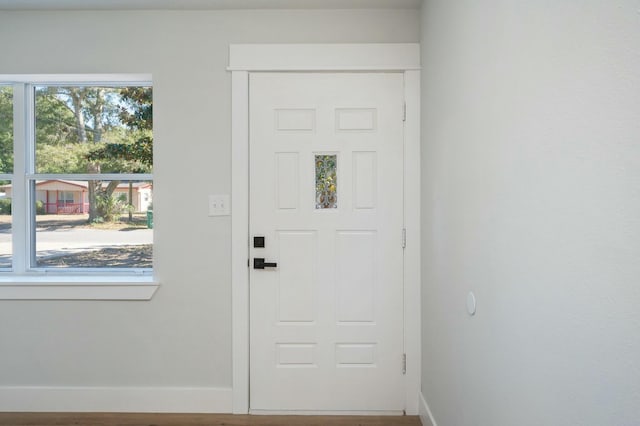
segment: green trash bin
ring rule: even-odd
[[[147,210],[147,226],[149,229],[153,229],[153,210]]]

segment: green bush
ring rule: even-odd
[[[0,214],[5,215],[10,215],[12,211],[12,200],[9,198],[2,198],[4,199],[0,199]]]
[[[114,222],[118,220],[120,215],[124,211],[125,205],[120,199],[113,196],[109,196],[101,194],[96,197],[97,204],[98,216],[106,222]]]
[[[36,200],[36,214],[39,215],[43,215],[47,212],[45,212],[45,207],[44,202],[40,200]]]

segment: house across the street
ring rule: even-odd
[[[44,205],[45,213],[50,214],[81,214],[89,212],[88,188],[88,181],[48,180],[36,181],[36,200],[41,201]],[[146,212],[152,202],[152,183],[148,182],[121,182],[114,191],[113,195],[117,198],[121,198],[128,203],[130,187],[131,185],[132,199],[132,204],[136,212]],[[7,199],[12,196],[11,189],[11,185],[6,185],[1,188],[5,192]]]

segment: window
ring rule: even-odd
[[[31,274],[98,275],[150,275],[152,266],[153,230],[149,220],[153,194],[152,123],[152,88],[149,80],[128,79],[124,76],[112,76],[96,79],[81,76],[59,77],[52,79],[42,77],[9,79],[3,83],[0,75],[0,272],[23,276]]]
[[[13,141],[14,137],[13,126],[13,87],[9,85],[4,85],[0,84],[0,270],[12,267],[12,205],[11,198],[6,196],[6,187],[11,185],[12,174],[13,170]]]
[[[73,192],[67,191],[59,191],[58,194],[58,206],[62,206],[63,207],[65,206],[74,204],[74,196]]]

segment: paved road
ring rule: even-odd
[[[119,245],[129,245],[152,244],[153,240],[153,230],[149,229],[117,230],[106,230],[82,228],[68,228],[52,231],[36,231],[36,252],[38,257],[43,256],[81,251],[105,247],[111,247]],[[12,250],[10,233],[0,233],[0,256],[5,258],[10,255]]]

